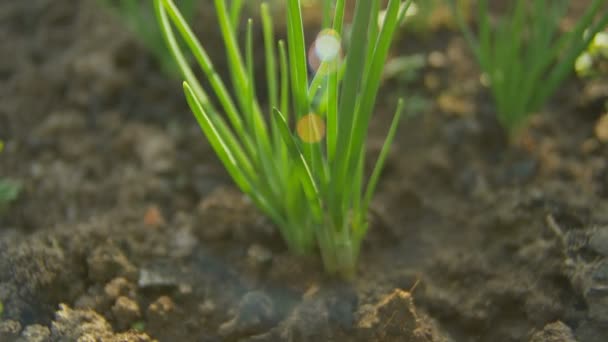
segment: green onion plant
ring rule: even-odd
[[[592,0],[584,13],[569,32],[560,32],[560,22],[566,14],[570,2],[566,0],[522,0],[506,1],[509,5],[506,13],[494,22],[491,17],[489,6],[490,0],[478,0],[477,36],[465,22],[462,14],[455,6],[460,0],[451,0],[457,18],[466,38],[490,84],[490,88],[497,107],[499,121],[510,132],[515,132],[530,114],[538,111],[572,71],[576,59],[586,48],[595,34],[608,25],[608,12],[605,7],[606,0]]]
[[[356,0],[352,25],[344,24],[345,0],[338,0],[331,6],[324,6],[325,27],[307,52],[300,0],[286,0],[287,41],[275,41],[273,22],[267,2],[261,4],[261,21],[268,103],[260,103],[255,88],[256,72],[254,65],[253,20],[248,20],[242,50],[236,34],[239,23],[230,17],[235,10],[223,0],[214,0],[229,64],[230,89],[216,71],[204,47],[194,35],[172,0],[154,0],[155,8],[161,29],[185,80],[183,85],[187,101],[208,140],[236,184],[258,208],[275,222],[290,250],[301,255],[319,249],[326,271],[344,277],[353,277],[362,241],[368,229],[368,209],[403,108],[401,99],[374,168],[366,183],[364,168],[366,137],[390,44],[396,29],[411,1],[389,0],[382,22],[378,22],[378,15],[382,9],[379,0]],[[190,49],[215,95],[216,102],[200,84],[184,57],[174,29]],[[347,26],[351,37],[348,53],[342,54],[340,38],[347,34]]]

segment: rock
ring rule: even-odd
[[[166,222],[159,207],[156,205],[149,206],[144,215],[143,221],[146,226],[150,228],[157,228],[161,226],[166,224]]]
[[[227,338],[234,339],[234,338],[259,334],[268,330],[272,327],[275,320],[275,310],[273,300],[267,295],[260,291],[252,291],[245,294],[240,301],[236,316],[231,320],[222,324],[219,329],[219,334]]]
[[[16,341],[21,342],[46,342],[50,341],[50,332],[49,328],[38,324],[34,324],[26,327],[21,334],[20,338]]]
[[[279,332],[280,340],[285,341],[325,341],[333,339],[330,321],[330,314],[326,302],[322,296],[316,295],[309,298],[305,298],[301,303],[297,305],[285,320],[279,325]]]
[[[132,331],[115,335],[110,325],[102,316],[91,310],[74,310],[65,304],[60,304],[60,309],[55,314],[55,319],[51,324],[51,341],[79,341],[130,342],[142,342],[155,341],[146,334]]]
[[[2,320],[0,323],[0,341],[11,341],[15,340],[18,336],[21,330],[21,325],[18,321],[12,320]]]
[[[65,341],[85,341],[108,340],[112,336],[113,332],[110,325],[102,316],[91,310],[74,310],[65,304],[60,304],[60,309],[55,314],[55,319],[51,325],[51,336],[52,340]]]
[[[179,284],[175,274],[170,270],[166,269],[163,267],[157,267],[151,266],[140,269],[138,280],[138,287],[143,289],[152,288],[157,288],[155,289],[164,288],[177,288]]]
[[[124,254],[121,249],[116,246],[112,243],[107,243],[96,248],[91,252],[87,258],[87,261],[89,273],[89,278],[94,281],[104,283],[118,276],[124,277],[128,279],[136,279],[137,271],[136,267],[132,264]]]
[[[175,304],[170,297],[166,296],[162,296],[148,306],[146,314],[146,317],[149,322],[154,325],[162,325],[162,323],[168,321],[169,315],[175,311]]]
[[[362,313],[358,323],[358,327],[362,333],[367,335],[369,340],[384,341],[406,341],[419,342],[442,341],[448,341],[447,338],[439,334],[438,330],[430,319],[418,313],[415,307],[410,293],[397,289],[393,293],[385,297],[376,304],[372,306],[362,307]]]
[[[327,305],[321,296],[312,296],[314,297],[305,299],[299,304],[295,308],[285,321],[280,324],[280,334],[281,340],[294,341],[326,341],[332,339],[332,331],[329,320],[330,314]]]
[[[122,330],[126,329],[129,327],[137,320],[141,317],[140,309],[138,303],[131,299],[124,296],[117,297],[117,299],[111,310],[118,326]]]
[[[566,325],[560,321],[548,324],[544,327],[542,331],[539,331],[533,334],[529,342],[575,342],[577,341],[574,336],[572,330]]]
[[[130,282],[126,279],[122,277],[117,277],[119,278],[115,278],[105,285],[104,290],[105,294],[110,298],[114,300],[121,296],[125,296],[129,298],[135,298],[135,294],[136,288],[134,284]]]

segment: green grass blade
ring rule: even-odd
[[[333,29],[337,31],[343,38],[344,34],[343,29],[343,25],[345,10],[345,0],[337,0],[336,2],[335,9],[333,27]]]
[[[351,131],[351,138],[347,153],[347,157],[349,160],[348,169],[353,169],[357,166],[356,158],[358,151],[364,148],[364,142],[367,135],[367,130],[380,84],[383,67],[385,63],[394,32],[398,24],[399,0],[391,0],[388,5],[385,20],[378,39],[372,60],[368,62],[372,65],[370,65],[369,72],[364,84],[362,94],[361,101],[355,112],[355,117]]]
[[[196,96],[188,84],[184,81],[183,86],[187,101],[195,116],[200,126],[211,145],[214,150],[235,182],[243,192],[248,193],[252,192],[253,187],[243,170],[244,166],[239,164],[231,151],[228,147],[223,138],[197,99]]]
[[[348,149],[352,135],[352,130],[354,119],[355,109],[361,82],[364,77],[361,70],[365,70],[367,45],[368,44],[367,35],[371,19],[371,11],[373,4],[376,0],[368,1],[357,1],[355,7],[355,16],[352,29],[352,37],[360,37],[360,39],[353,39],[350,48],[346,62],[346,69],[342,85],[338,113],[340,129],[337,131],[336,154],[337,158],[332,169],[332,174],[335,174],[340,183],[337,189],[338,192],[342,191],[343,185],[345,181],[344,176],[348,163]]]
[[[230,21],[234,30],[237,31],[240,23],[240,16],[244,2],[243,0],[232,0],[229,13],[230,15]]]
[[[283,40],[280,40],[278,43],[279,50],[280,70],[281,81],[280,102],[280,109],[281,113],[285,116],[285,120],[289,123],[289,71],[287,54],[285,44]]]
[[[326,28],[330,27],[331,23],[331,16],[332,0],[323,0],[323,7],[322,24],[322,28]]]
[[[296,120],[309,112],[309,105],[307,95],[308,83],[306,53],[301,8],[299,0],[289,0],[287,5],[288,27],[288,48],[293,100],[295,108],[295,115]]]
[[[189,84],[204,108],[208,112],[215,113],[217,112],[213,107],[210,100],[195,76],[176,39],[166,13],[160,0],[154,0],[154,6],[155,12],[161,28],[161,32],[165,41],[177,64],[183,76]]]
[[[247,110],[245,110],[249,126],[252,130],[254,129],[253,116],[254,108],[256,99],[255,90],[254,62],[253,59],[253,23],[252,19],[248,19],[247,23],[246,40],[246,66],[248,78],[251,86],[247,86],[247,93],[244,94],[245,100],[247,104]],[[255,135],[255,131],[251,132]]]
[[[312,207],[311,208],[319,219],[322,217],[319,190],[313,176],[311,169],[300,150],[296,141],[290,131],[284,116],[275,107],[272,114],[278,117],[277,122],[284,142],[291,157],[294,162],[304,191]]]
[[[279,106],[278,101],[278,97],[276,69],[277,67],[274,49],[275,44],[274,37],[274,30],[272,20],[267,3],[261,3],[261,13],[263,30],[266,64],[266,73],[268,97],[268,104],[271,109]]]
[[[246,132],[242,121],[239,115],[236,107],[223,82],[217,73],[207,53],[181,15],[172,0],[155,0],[161,2],[164,8],[190,49],[210,83],[235,131],[242,140],[247,149],[251,153],[256,153],[250,136]]]

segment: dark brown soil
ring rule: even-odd
[[[302,258],[290,255],[272,225],[236,190],[201,134],[182,97],[179,82],[162,74],[154,60],[118,21],[92,1],[32,0],[0,2],[0,138],[7,144],[0,158],[0,176],[20,180],[24,186],[19,198],[0,219],[0,341],[379,341],[568,341],[599,342],[608,341],[608,148],[595,137],[594,128],[608,94],[606,79],[587,84],[572,79],[519,136],[507,143],[494,118],[494,109],[462,37],[439,24],[431,33],[415,35],[402,32],[392,55],[422,53],[429,62],[411,84],[389,79],[381,92],[368,146],[370,154],[377,154],[397,97],[415,95],[428,103],[424,111],[403,122],[373,205],[373,224],[362,252],[357,280],[347,284],[324,276],[318,257]],[[224,61],[221,41],[213,25],[210,1],[202,3],[198,28],[215,61]]]

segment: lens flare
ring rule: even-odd
[[[319,115],[312,113],[305,115],[301,118],[299,120],[296,127],[297,133],[301,140],[307,143],[315,143],[319,142],[324,138],[325,134],[325,124],[323,120]]]
[[[308,55],[308,61],[310,66],[314,72],[327,71],[327,72],[335,70],[342,56],[342,52],[341,41],[338,32],[332,29],[327,29],[320,32],[310,48]]]

